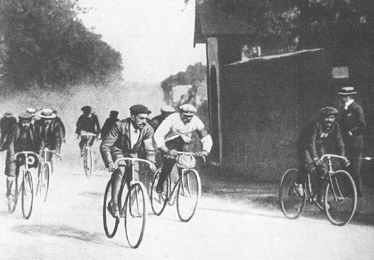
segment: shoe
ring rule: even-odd
[[[156,191],[159,195],[160,194],[163,192],[163,186],[161,186],[157,185],[156,187]]]
[[[297,193],[297,195],[301,197],[304,196],[304,191],[303,184],[299,184],[295,183],[295,189]]]
[[[110,201],[109,200],[107,208],[110,213],[111,214],[113,218],[119,218],[120,216],[118,208],[118,206],[113,203]]]

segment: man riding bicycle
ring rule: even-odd
[[[98,137],[100,132],[100,125],[98,119],[96,115],[92,113],[92,110],[90,106],[85,106],[80,109],[84,112],[83,113],[79,118],[76,124],[76,130],[77,138],[81,138],[79,145],[82,157],[84,154],[87,143],[89,141],[88,145],[92,147],[95,137],[99,138]],[[90,137],[86,134],[91,134],[96,135],[94,136]]]
[[[317,188],[321,186],[325,177],[328,172],[327,164],[319,160],[325,153],[331,153],[345,156],[345,151],[342,136],[340,131],[339,124],[335,122],[335,118],[338,112],[334,107],[325,107],[319,110],[319,118],[309,123],[303,130],[299,138],[298,145],[298,152],[300,167],[299,175],[295,183],[296,192],[301,196],[304,194],[303,185],[305,178],[308,173],[316,173]],[[323,192],[321,188],[317,198],[318,202],[322,205]]]
[[[18,124],[14,124],[10,130],[7,136],[5,141],[6,145],[2,147],[7,147],[5,174],[7,176],[6,185],[7,190],[6,195],[9,200],[13,200],[16,194],[11,194],[12,186],[14,184],[15,178],[18,174],[20,165],[22,165],[24,158],[16,158],[14,156],[17,152],[26,151],[38,152],[39,150],[36,134],[31,126],[32,115],[26,113],[25,115],[19,116],[19,120]],[[38,162],[37,158],[35,158],[35,164],[29,167],[36,167]]]
[[[143,105],[135,105],[130,108],[130,118],[125,119],[115,123],[103,140],[100,147],[101,154],[106,167],[113,173],[111,178],[112,186],[112,196],[108,206],[109,210],[114,217],[119,218],[118,201],[118,194],[121,186],[122,180],[125,176],[128,184],[131,180],[131,170],[130,165],[127,165],[126,162],[119,162],[118,169],[115,163],[116,160],[127,157],[134,157],[136,158],[141,147],[144,146],[146,153],[146,159],[154,163],[155,161],[155,151],[152,140],[153,134],[153,127],[147,123],[148,116],[151,112],[148,108]],[[154,167],[152,164],[151,170],[154,171]]]
[[[154,140],[158,148],[161,152],[163,164],[156,190],[160,194],[163,190],[163,184],[176,162],[174,158],[177,156],[177,151],[190,151],[192,142],[192,134],[196,132],[202,144],[202,151],[195,153],[199,156],[208,156],[213,144],[211,136],[207,132],[203,123],[195,114],[197,110],[195,107],[189,104],[185,104],[179,107],[180,112],[169,115],[158,127],[154,135]]]

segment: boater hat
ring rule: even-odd
[[[355,87],[347,86],[346,87],[342,87],[338,93],[338,95],[352,95],[357,94],[357,93],[354,88]]]
[[[56,117],[56,114],[54,114],[52,109],[51,109],[45,108],[47,109],[43,109],[37,112],[37,114],[40,118],[45,119],[52,119]]]

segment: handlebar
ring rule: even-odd
[[[55,155],[61,160],[62,160],[60,156],[57,152],[58,151],[47,149],[49,148],[44,148],[43,152],[44,151],[46,153],[51,153]]]
[[[152,162],[144,159],[136,158],[128,157],[124,157],[126,158],[120,158],[115,161],[115,164],[118,168],[118,163],[121,161],[131,161],[131,163],[139,162],[143,162],[148,164],[150,166],[155,163]]]
[[[96,138],[96,134],[92,133],[86,133],[84,134],[79,134],[79,136],[95,136]]]
[[[205,164],[206,157],[205,159],[205,156],[199,155],[198,156],[196,152],[185,152],[177,151],[178,156],[183,155],[198,157],[204,158],[203,159]],[[168,158],[176,159],[177,158],[170,155],[165,156]]]
[[[322,161],[327,158],[329,161],[332,157],[333,158],[344,160],[347,166],[350,164],[350,161],[345,157],[339,155],[331,154],[325,154],[319,159]]]

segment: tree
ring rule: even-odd
[[[47,85],[60,86],[89,78],[96,80],[101,80],[110,73],[121,71],[121,55],[101,40],[101,36],[88,31],[77,17],[79,13],[85,11],[77,5],[78,0],[16,0],[3,0],[0,4],[0,33],[3,37],[6,48],[6,56],[4,64],[7,78],[11,79],[17,88],[26,89],[30,86],[36,84],[43,88]]]

